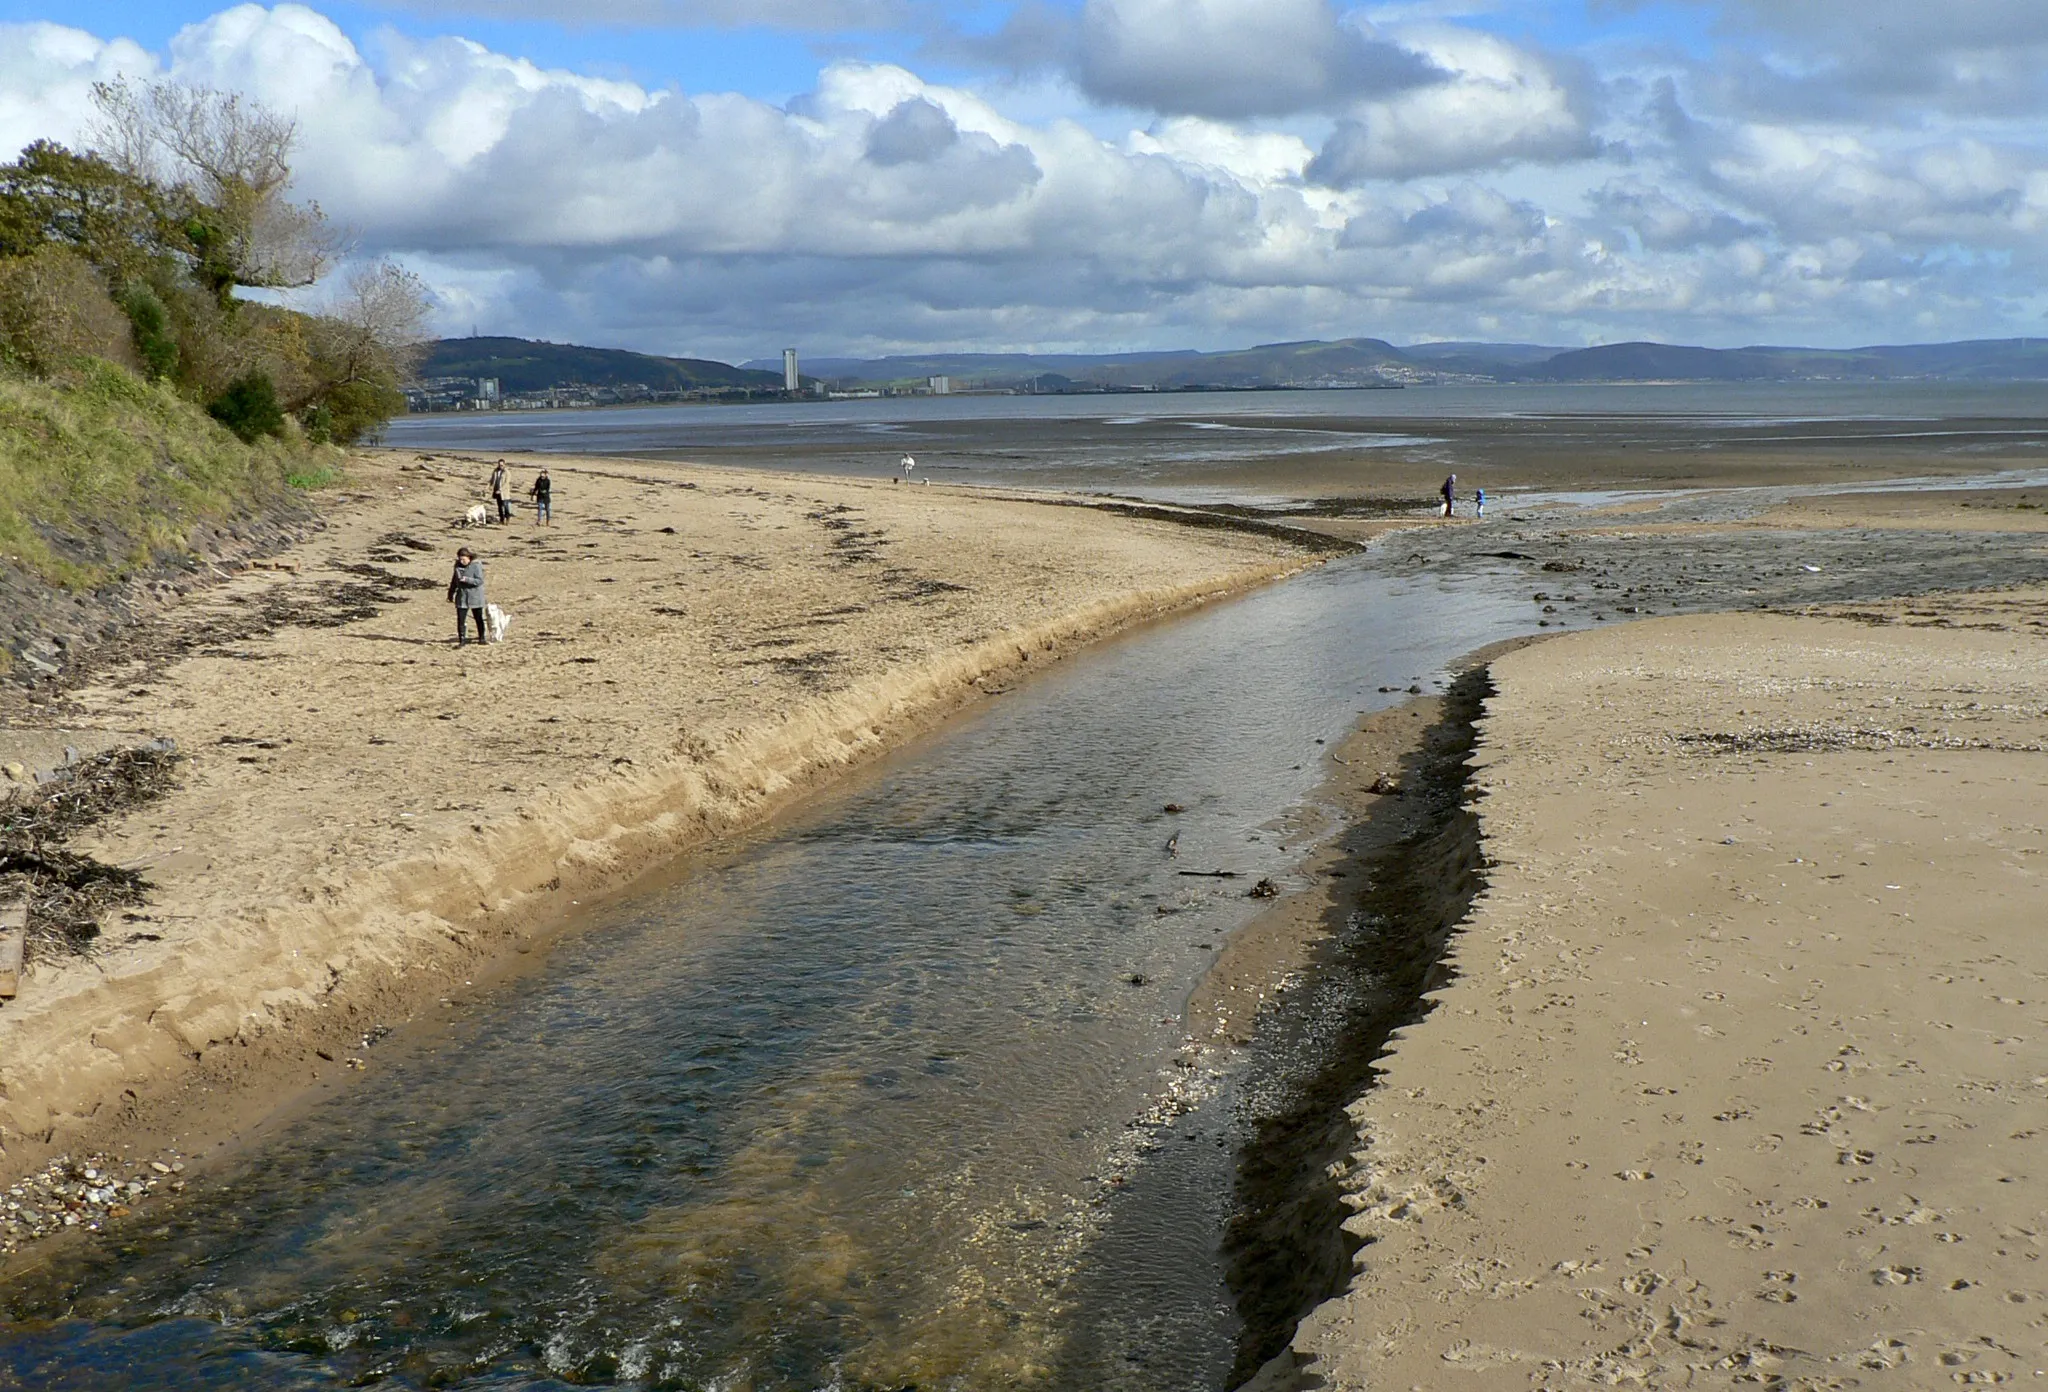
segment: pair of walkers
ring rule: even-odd
[[[1442,505],[1441,517],[1448,519],[1454,516],[1457,475],[1450,474],[1439,489]],[[1486,498],[1484,490],[1480,489],[1475,491],[1475,517],[1483,521]]]
[[[499,524],[510,523],[512,516],[512,505],[509,494],[512,486],[509,471],[504,461],[499,460],[489,479],[489,491]],[[552,525],[552,486],[548,470],[543,466],[527,491],[536,506],[536,525]]]

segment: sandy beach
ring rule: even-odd
[[[187,758],[173,794],[78,839],[70,848],[148,875],[148,904],[113,921],[91,960],[45,956],[0,1014],[0,1180],[22,1175],[51,1153],[119,1142],[135,1152],[175,1143],[186,1152],[245,1126],[304,1084],[344,1075],[366,1031],[463,992],[593,900],[690,848],[757,824],[809,788],[1092,638],[1313,564],[1313,553],[1270,538],[880,482],[552,457],[557,525],[467,529],[456,525],[481,492],[489,461],[399,454],[360,456],[315,538],[182,603],[120,664],[55,704],[15,709],[5,732],[33,760],[68,742],[86,753],[123,735],[171,737]],[[507,643],[457,648],[444,588],[455,546],[466,541],[485,559],[489,598],[514,615]],[[515,487],[524,490],[535,465],[516,459]]]
[[[1258,1385],[1360,1388],[1673,1386],[1912,1387],[2032,1382],[2048,1369],[2040,1133],[2048,1127],[2042,807],[2048,804],[2048,591],[2036,589],[1787,614],[1667,618],[1560,638],[1497,659],[1473,763],[1487,886],[1446,953],[1454,975],[1382,1059],[1377,1083],[1350,1108],[1360,1143],[1338,1173],[1360,1247],[1349,1292],[1320,1306]]]

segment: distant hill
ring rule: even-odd
[[[1764,380],[1784,375],[1779,363],[1769,355],[1751,350],[1722,350],[1637,342],[1602,346],[1560,353],[1546,360],[1528,365],[1515,374],[1523,379],[1562,382],[1666,381],[1743,381]]]
[[[1410,360],[1435,362],[1453,360],[1515,365],[1543,361],[1567,350],[1562,347],[1519,343],[1500,343],[1473,341],[1438,341],[1411,345],[1399,351]]]
[[[418,378],[457,377],[496,377],[506,395],[540,391],[577,383],[611,388],[637,386],[659,391],[730,387],[779,389],[783,381],[779,361],[772,372],[746,369],[715,361],[654,356],[625,350],[587,347],[491,336],[441,340],[432,345],[417,372]]]
[[[1534,344],[1452,341],[1399,347],[1374,337],[1270,343],[1220,352],[1177,350],[1112,354],[930,353],[873,358],[821,357],[802,360],[804,377],[846,388],[923,388],[930,377],[949,377],[955,390],[1093,391],[1362,387],[1501,382],[1569,383],[1823,381],[2048,381],[2048,339],[2012,339],[1834,349],[1760,345],[1726,350],[1638,341],[1571,350]],[[780,390],[780,358],[731,364],[500,337],[477,337],[438,341],[418,372],[422,379],[496,377],[507,396],[578,384],[627,391]]]
[[[1570,382],[1677,381],[1803,381],[1860,380],[2023,381],[2048,380],[2048,340],[2028,338],[1919,345],[1875,346],[1840,350],[1762,346],[1721,350],[1637,342],[1564,352],[1508,371],[1515,380]]]

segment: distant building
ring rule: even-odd
[[[943,375],[928,376],[928,388],[932,395],[950,395],[953,389],[950,376]]]
[[[476,389],[476,397],[480,407],[495,406],[501,400],[500,378],[477,378]]]
[[[797,349],[789,348],[783,351],[784,390],[793,394],[801,390],[801,385]]]

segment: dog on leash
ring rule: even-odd
[[[463,525],[469,527],[476,527],[488,525],[489,511],[485,505],[478,504],[469,508],[465,515]]]
[[[488,603],[485,609],[487,638],[493,644],[503,642],[512,622],[512,616],[495,603]]]

